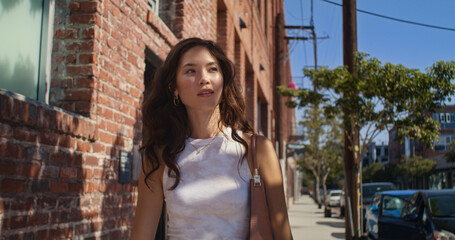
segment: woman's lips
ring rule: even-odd
[[[210,90],[206,90],[199,92],[197,95],[197,96],[206,97],[212,96],[214,92]]]

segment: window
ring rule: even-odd
[[[446,122],[449,123],[451,122],[451,117],[450,113],[446,113]]]
[[[151,11],[152,11],[157,14],[159,13],[159,0],[148,0],[148,5]]]
[[[28,0],[26,1],[0,1],[0,33],[0,72],[2,73],[0,77],[0,88],[19,93],[30,98],[48,102],[48,98],[50,74],[50,62],[52,47],[52,29],[54,5],[54,0]]]
[[[436,141],[435,139],[434,143],[435,151],[445,151],[450,150],[450,143],[453,141],[455,141],[455,135],[451,134],[443,134],[439,136],[439,141]]]
[[[445,122],[445,114],[444,113],[440,113],[440,122],[443,123]]]
[[[405,201],[401,198],[396,196],[391,196],[385,195],[383,198],[382,211],[382,215],[390,217],[399,218],[401,214],[401,210],[404,206],[405,205]]]

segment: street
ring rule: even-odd
[[[316,240],[341,239],[345,239],[344,218],[340,218],[334,213],[331,218],[325,218],[323,212],[323,208],[319,209],[312,199],[307,195],[303,195],[289,208],[289,214],[291,229],[295,240],[313,239]]]

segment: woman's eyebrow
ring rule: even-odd
[[[186,63],[181,66],[183,67],[190,67],[195,66],[198,64],[190,63]],[[206,64],[205,65],[205,66],[218,65],[216,62],[210,62]]]

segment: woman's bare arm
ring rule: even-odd
[[[154,239],[162,211],[163,199],[163,191],[162,178],[164,170],[164,164],[161,164],[159,168],[147,179],[148,186],[147,187],[144,181],[145,175],[142,170],[141,170],[138,182],[138,198],[134,222],[131,238],[133,240],[147,240]]]
[[[282,174],[279,162],[275,150],[271,141],[262,136],[257,136],[257,161],[260,174],[264,180],[266,188],[266,193],[273,231],[275,239],[286,240],[292,239],[292,235],[290,227],[285,199]]]

